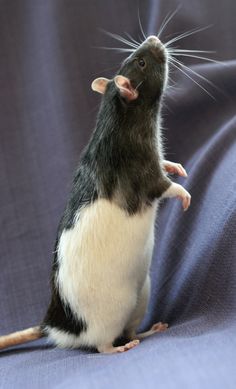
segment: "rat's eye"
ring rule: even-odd
[[[138,64],[140,68],[145,68],[146,64],[145,60],[142,58],[141,58],[138,60]]]

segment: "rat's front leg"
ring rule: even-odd
[[[176,197],[182,200],[182,203],[184,211],[185,211],[189,208],[191,200],[191,196],[180,184],[174,183],[172,182],[168,189],[163,193],[161,197],[164,198]]]
[[[187,173],[183,166],[179,163],[175,163],[170,161],[164,160],[163,159],[162,166],[167,173],[173,174],[177,174],[183,177],[187,177]]]

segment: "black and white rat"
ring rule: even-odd
[[[166,330],[167,324],[157,323],[148,332],[136,334],[137,329],[145,314],[150,295],[150,281],[149,272],[154,242],[154,224],[159,200],[168,197],[177,197],[181,199],[185,210],[189,207],[191,196],[182,186],[171,181],[166,173],[176,173],[183,176],[187,175],[182,165],[163,160],[160,121],[162,96],[168,80],[168,55],[164,46],[156,36],[150,36],[124,61],[114,79],[99,78],[93,81],[92,89],[103,95],[95,129],[89,142],[82,155],[79,166],[75,174],[69,199],[58,229],[52,273],[52,298],[45,317],[40,326],[4,336],[0,338],[0,349],[44,336],[48,336],[57,346],[67,348],[92,347],[103,353],[123,352],[137,345],[140,339],[159,331]],[[130,341],[123,346],[114,346],[115,339],[124,334]]]

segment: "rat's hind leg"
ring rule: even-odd
[[[123,333],[125,325],[136,306],[136,294],[132,287],[120,287],[120,284],[118,289],[114,288],[112,298],[111,300],[110,296],[106,294],[110,292],[110,288],[107,289],[107,293],[102,295],[102,290],[97,301],[94,308],[87,312],[88,320],[88,328],[83,339],[84,344],[90,344],[95,346],[100,353],[118,353],[128,351],[139,344],[139,340],[134,338],[124,345],[116,347],[112,345]],[[103,291],[105,291],[105,287]]]
[[[115,347],[111,344],[99,347],[98,346],[98,351],[101,353],[119,353],[127,351],[133,348],[139,344],[139,340],[137,339],[136,339],[129,342],[122,346],[119,346]]]
[[[146,331],[147,332],[139,333],[137,335],[137,329],[141,322],[145,314],[147,307],[149,299],[150,293],[150,278],[148,274],[142,289],[138,303],[136,308],[132,315],[128,325],[125,330],[124,335],[129,339],[141,340],[155,333],[164,331],[168,328],[168,324],[159,322],[153,325],[150,330]]]
[[[167,330],[168,326],[168,324],[166,323],[159,322],[155,324],[151,327],[151,329],[145,332],[137,334],[136,337],[137,339],[141,339],[140,340],[145,338],[158,332],[163,332]]]
[[[144,317],[145,313],[146,312],[150,294],[150,277],[148,274],[147,276],[140,294],[137,305],[134,311],[131,316],[129,321],[126,327],[124,332],[124,336],[128,339],[139,339],[139,337],[136,333],[137,329],[139,326]]]

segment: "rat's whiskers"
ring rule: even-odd
[[[138,19],[141,32],[144,38],[145,41],[147,38],[144,32],[141,21],[140,16],[140,12],[138,7]]]
[[[178,7],[171,13],[169,12],[164,19],[157,34],[158,37],[161,36],[161,35],[168,24],[178,12],[182,6],[183,5],[178,5]]]
[[[201,50],[193,49],[195,50],[191,49],[192,50],[187,49],[183,49],[175,48],[172,47],[168,49],[168,52],[175,53],[216,53],[216,51],[208,50]]]
[[[124,52],[131,53],[135,51],[135,49],[131,49],[118,47],[112,47],[101,46],[97,47],[94,47],[98,49],[109,50],[113,50],[119,52]]]
[[[170,63],[181,72],[193,82],[197,85],[206,93],[214,100],[216,100],[214,96],[206,89],[192,77],[185,71],[183,69],[179,63],[174,58],[170,58]]]
[[[177,64],[185,69],[198,77],[210,85],[218,91],[222,93],[224,92],[219,88],[211,81],[191,68],[187,66],[180,61],[172,57],[171,59]]]
[[[145,80],[141,81],[136,87],[135,90],[139,90],[138,89],[144,81]]]
[[[226,64],[224,62],[215,60],[207,57],[200,56],[198,55],[188,54],[184,52],[183,53],[181,52],[172,52],[171,54],[174,56],[179,56],[192,58],[199,59],[206,61],[211,62],[222,65],[226,66]]]
[[[139,46],[141,45],[141,42],[139,42],[132,37],[129,33],[125,32],[125,33],[129,39],[131,39],[132,42]]]
[[[209,25],[204,27],[198,28],[196,28],[185,32],[170,40],[166,43],[165,42],[165,47],[167,47],[171,44],[181,39],[183,39],[189,36],[205,30],[213,26],[211,25]]]
[[[127,39],[117,34],[109,32],[110,31],[102,30],[105,34],[122,43],[135,49],[137,49],[139,46],[139,44],[136,44],[133,42],[128,41]]]

